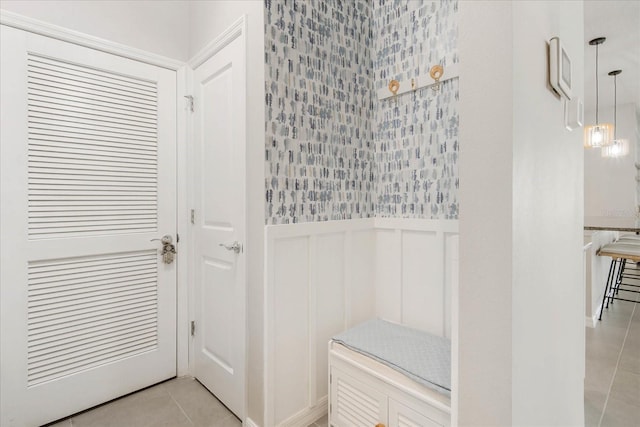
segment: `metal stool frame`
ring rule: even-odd
[[[631,279],[640,279],[640,271],[637,267],[629,268],[627,273],[627,260],[631,261],[640,262],[640,255],[629,253],[606,244],[597,254],[601,256],[609,256],[612,258],[606,284],[599,316],[598,320],[601,320],[604,309],[608,309],[610,303],[613,304],[614,300],[619,300],[638,303],[638,301],[620,297],[618,296],[620,291],[640,294],[640,290],[629,289],[626,287],[640,288],[640,285],[624,282],[624,278]]]

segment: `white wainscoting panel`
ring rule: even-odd
[[[331,336],[361,321],[375,317],[372,266],[374,262],[374,250],[373,219],[266,226],[266,249],[265,342],[265,424],[270,426],[291,425],[306,426],[326,412],[327,404],[328,375],[327,344]]]
[[[435,335],[451,337],[451,292],[453,281],[457,279],[457,268],[458,222],[450,220],[426,220],[383,218],[377,218],[375,222],[376,238],[376,274],[375,278],[376,300],[376,316],[426,331]]]
[[[276,241],[273,249],[275,253],[275,269],[277,285],[273,287],[273,343],[277,356],[274,360],[274,374],[277,379],[274,385],[274,392],[276,396],[287,396],[287,399],[279,399],[275,416],[279,422],[298,409],[306,405],[307,385],[299,378],[308,378],[309,358],[308,338],[309,334],[309,288],[304,282],[304,278],[309,278],[309,237],[297,237],[284,239]]]
[[[331,336],[363,321],[378,317],[398,322],[450,338],[451,322],[450,318],[451,288],[457,279],[457,221],[401,219],[371,219],[265,226],[266,280],[265,299],[265,426],[307,426],[327,411],[328,376],[327,343]]]

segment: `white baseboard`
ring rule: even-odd
[[[595,316],[593,317],[585,316],[585,326],[590,328],[594,328],[596,327],[597,317]]]
[[[586,326],[591,328],[595,328],[597,326],[602,308],[602,304],[600,304],[592,317],[586,316],[585,321]]]
[[[259,427],[259,425],[251,419],[252,418],[247,417],[244,422],[244,427]]]
[[[306,427],[314,422],[328,413],[328,396],[325,396],[319,400],[317,405],[311,408],[307,408],[299,412],[281,423],[278,427]]]

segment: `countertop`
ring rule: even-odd
[[[584,230],[606,230],[617,231],[640,232],[640,219],[633,217],[584,217]]]

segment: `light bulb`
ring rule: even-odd
[[[602,144],[603,136],[602,130],[598,127],[596,127],[592,135],[592,141],[594,146],[599,146]]]
[[[613,125],[606,123],[602,123],[589,126],[585,127],[585,139],[584,143],[585,147],[590,148],[597,148],[610,145],[612,141],[613,137]]]
[[[619,158],[625,156],[629,153],[629,144],[628,140],[624,139],[619,139],[612,141],[614,143],[608,146],[602,147],[602,151],[601,153],[602,157],[615,158]]]

